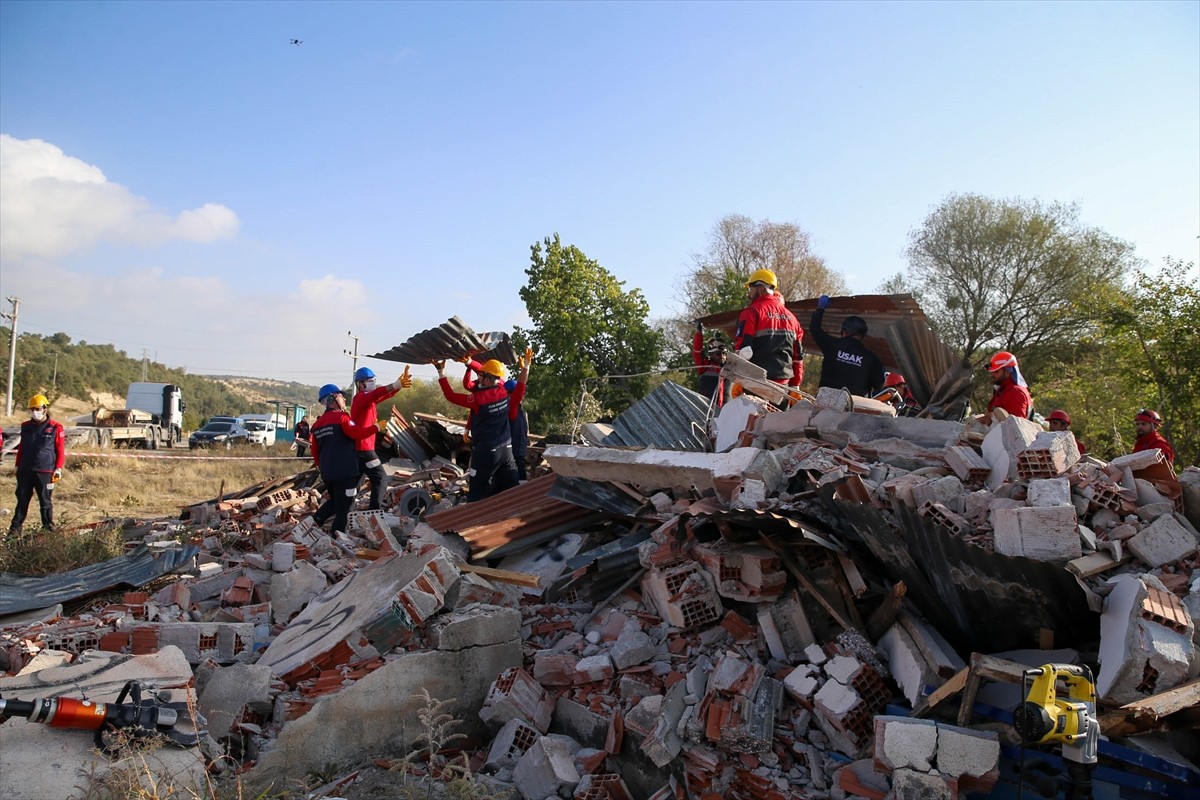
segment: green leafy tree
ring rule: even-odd
[[[626,291],[615,277],[574,245],[564,245],[557,234],[531,246],[531,263],[526,272],[529,280],[519,291],[533,325],[529,330],[518,329],[515,338],[520,346],[530,345],[537,354],[525,403],[533,428],[561,431],[570,425],[586,379],[589,388],[609,415],[618,413],[644,395],[650,383],[644,374],[658,366],[661,348],[660,337],[648,322],[649,305],[638,289]]]
[[[978,362],[988,349],[1004,348],[1018,353],[1045,343],[1072,343],[1081,339],[1094,325],[1094,298],[1115,288],[1137,263],[1132,245],[1080,222],[1078,206],[1019,199],[1001,200],[970,194],[948,196],[910,235],[906,253],[909,260],[908,277],[919,292],[924,308],[944,340],[968,358]]]

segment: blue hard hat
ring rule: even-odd
[[[514,391],[517,385],[517,381],[514,379],[510,379],[505,382],[504,386],[506,390],[510,393]]]
[[[342,390],[335,384],[326,384],[320,388],[318,398],[319,402],[324,402],[330,395],[342,393]]]
[[[375,373],[368,367],[360,367],[354,374],[354,379],[356,382],[375,378]]]

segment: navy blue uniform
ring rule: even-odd
[[[819,308],[813,313],[810,323],[810,331],[822,350],[823,360],[819,386],[848,390],[851,394],[864,397],[871,397],[883,388],[884,374],[882,363],[874,353],[867,349],[859,338],[851,336],[834,337],[823,330],[821,325],[825,309]]]
[[[511,422],[517,418],[526,385],[520,381],[511,394],[500,384],[484,389],[473,389],[468,395],[452,391],[448,379],[439,377],[439,384],[447,401],[472,411],[471,432],[473,444],[467,502],[472,502],[516,486],[519,480],[513,452]]]
[[[377,430],[373,426],[366,428],[356,425],[346,411],[330,409],[320,416],[311,426],[312,451],[314,461],[319,469],[330,498],[314,513],[314,519],[319,526],[333,516],[333,530],[345,532],[349,513],[356,495],[360,475],[356,447],[356,442],[375,434]]]

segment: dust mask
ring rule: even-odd
[[[31,410],[31,415],[33,420],[38,422],[46,420],[46,411],[40,408]]]
[[[373,378],[365,381],[364,384],[365,391],[369,392],[374,391],[377,385],[377,380]]]

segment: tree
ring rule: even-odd
[[[638,288],[625,292],[623,283],[572,244],[564,246],[557,234],[531,246],[531,265],[526,271],[528,282],[519,292],[533,325],[529,330],[517,329],[516,342],[533,347],[536,353],[535,370],[528,389],[526,407],[534,427],[563,429],[572,419],[586,379],[588,390],[594,394],[608,414],[616,414],[644,395],[650,383],[644,374],[657,366],[661,349],[660,335],[648,323],[649,306]]]
[[[975,361],[985,347],[1021,351],[1047,342],[1072,343],[1084,335],[1093,323],[1090,299],[1121,284],[1122,277],[1137,264],[1132,245],[1080,223],[1078,206],[1019,199],[999,200],[972,194],[948,196],[910,235],[906,253],[909,260],[908,276],[921,293],[924,308],[944,341]]]

